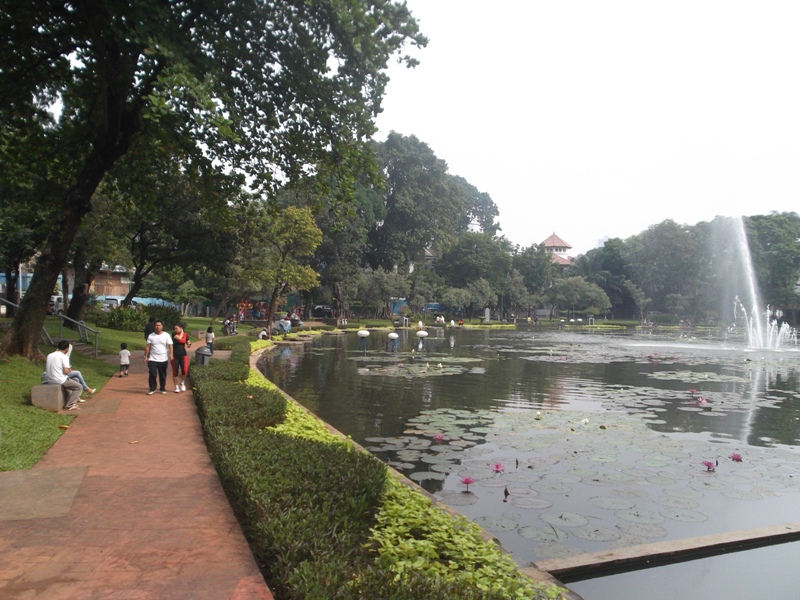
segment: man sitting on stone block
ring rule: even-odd
[[[79,410],[78,401],[83,390],[83,386],[78,381],[68,378],[68,374],[73,370],[69,368],[69,359],[67,355],[70,347],[69,341],[62,340],[58,343],[57,350],[47,355],[44,383],[58,385],[69,394],[65,406],[65,410]]]

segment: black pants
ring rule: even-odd
[[[160,386],[160,391],[166,391],[166,385],[167,371],[169,363],[168,361],[160,362],[148,361],[147,365],[148,365],[149,376],[148,381],[150,391],[156,391],[157,376]]]

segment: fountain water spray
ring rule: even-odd
[[[780,350],[789,345],[797,346],[797,331],[786,323],[779,324],[780,311],[772,311],[768,304],[765,309],[760,306],[759,294],[743,217],[738,217],[736,230],[737,240],[736,244],[745,273],[748,298],[744,299],[749,302],[752,311],[749,315],[740,297],[736,296],[734,302],[734,320],[741,314],[744,319],[748,337],[748,347],[755,349]]]

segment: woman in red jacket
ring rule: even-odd
[[[192,346],[187,334],[180,325],[175,325],[173,336],[173,357],[172,361],[173,377],[173,381],[175,385],[175,393],[179,393],[186,390],[185,380],[189,373],[189,362],[187,349]]]

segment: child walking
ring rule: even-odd
[[[205,338],[206,345],[211,353],[213,354],[213,344],[215,336],[212,326],[209,326],[206,331]]]
[[[119,377],[128,376],[128,371],[130,363],[130,359],[131,353],[127,349],[127,343],[121,343],[121,350],[119,353],[120,362],[119,369],[120,370]]]

